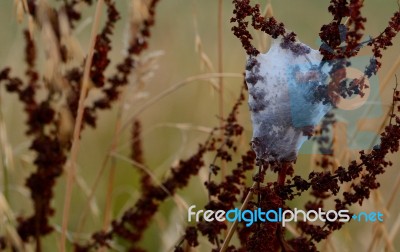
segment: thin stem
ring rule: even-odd
[[[218,3],[218,17],[217,26],[218,32],[217,30],[218,35],[217,40],[218,38],[218,54],[217,52],[218,58],[218,71],[219,73],[223,73],[224,69],[223,64],[223,0],[219,0]],[[219,116],[220,118],[224,118],[224,87],[223,78],[222,76],[218,79],[219,93]],[[221,166],[221,176],[222,180],[225,178],[226,174],[226,162],[222,159]],[[221,134],[222,141],[224,141],[224,132],[222,129]],[[220,127],[222,128],[224,123],[221,119],[220,122]]]
[[[8,143],[7,139],[7,135],[6,126],[3,119],[3,114],[1,108],[0,110],[0,141],[1,153],[3,169],[3,194],[7,202],[9,202],[9,176],[8,171],[9,169],[8,164],[10,160],[6,160],[8,159],[7,154]],[[0,108],[2,103],[1,91],[0,94]]]
[[[218,156],[216,153],[215,155],[212,162],[211,162],[208,175],[208,179],[207,181],[208,185],[210,184],[213,172],[213,170],[211,168],[213,165],[214,167],[217,160]],[[225,145],[226,145],[226,141],[224,141],[218,149],[218,150],[222,150]],[[211,197],[209,189],[208,192],[208,200],[211,201]]]
[[[129,123],[126,123],[122,126],[121,131],[125,130],[136,117],[140,114],[163,98],[174,92],[180,88],[192,82],[200,80],[205,80],[214,78],[219,77],[243,78],[243,75],[238,73],[207,73],[189,77],[184,80],[179,82],[150,99],[134,112],[133,113],[129,119]]]
[[[115,175],[116,166],[116,162],[115,158],[111,158],[111,167],[108,178],[107,193],[104,213],[103,226],[102,228],[104,232],[106,232],[109,226],[110,220],[111,220],[112,210],[111,211],[112,205],[112,199],[113,187]],[[106,247],[102,247],[97,251],[102,252],[106,251]]]
[[[103,231],[106,231],[109,225],[111,218],[112,195],[113,191],[113,186],[115,174],[116,166],[116,159],[115,157],[111,157],[111,168],[109,173],[107,190],[106,203],[104,216],[103,225]],[[119,136],[118,133],[120,128],[121,122],[121,117],[122,113],[118,113],[120,114],[118,117],[115,127],[115,131],[116,137],[114,138],[115,140],[112,145],[111,150],[113,152],[115,152],[118,145],[119,140]]]
[[[283,186],[284,186],[286,177],[287,170],[290,164],[290,162],[283,162],[280,164],[281,168],[278,174],[278,181],[277,179],[278,185]]]
[[[223,0],[219,0],[218,5],[218,71],[219,73],[223,73]],[[220,118],[224,118],[224,109],[223,107],[224,103],[224,99],[223,95],[224,93],[223,76],[219,76],[219,114]],[[221,120],[221,127],[223,126],[223,122]]]
[[[89,194],[87,197],[86,203],[83,209],[79,218],[78,223],[79,223],[75,233],[80,234],[84,225],[85,225],[87,213],[89,209],[90,205],[90,204],[93,200],[95,192],[100,181],[100,179],[103,175],[106,169],[106,166],[108,162],[111,157],[108,153],[102,163],[102,164],[100,169],[97,174],[95,178]]]
[[[92,202],[97,187],[100,180],[104,173],[106,165],[111,158],[119,159],[137,167],[149,176],[155,184],[161,188],[164,192],[170,196],[173,196],[168,190],[156,176],[145,166],[131,159],[119,154],[115,152],[112,152],[110,147],[110,151],[108,151],[105,160],[104,160],[101,168],[94,181],[95,181],[93,185],[87,198],[87,202],[82,212],[78,222],[79,224],[77,229],[75,233],[81,233],[83,226],[85,225],[87,213],[89,208],[90,202]]]
[[[80,140],[80,135],[82,124],[84,110],[85,104],[84,104],[89,88],[90,68],[92,64],[92,58],[93,58],[96,36],[99,25],[101,15],[101,11],[104,0],[98,0],[97,2],[95,15],[94,20],[92,27],[90,40],[89,45],[88,53],[85,64],[80,93],[78,109],[74,127],[74,131],[70,158],[66,165],[65,170],[67,174],[66,188],[64,200],[63,218],[62,223],[60,246],[61,251],[65,252],[66,233],[69,217],[70,208],[74,181],[76,170],[76,162],[79,148]]]
[[[261,175],[263,168],[262,170],[263,166],[261,165],[259,165],[258,173],[257,184],[257,202],[258,208],[261,208],[261,195],[260,191],[261,187]],[[261,227],[261,223],[259,222],[257,222],[257,228],[259,231]]]
[[[116,166],[116,158],[115,156],[111,156],[111,168],[109,173],[107,191],[105,210],[103,224],[103,231],[106,231],[109,226],[111,218],[112,197],[114,180],[115,176]],[[111,153],[117,152],[116,151],[117,147],[119,143],[120,133],[119,135],[122,122],[123,107],[125,103],[125,99],[126,97],[124,96],[118,110],[117,119],[115,125],[113,141],[111,147]]]
[[[350,23],[349,25],[350,17],[349,17],[345,20],[344,25],[348,27],[349,27]],[[364,2],[364,0],[359,1],[361,2],[362,5]]]
[[[398,196],[397,193],[400,189],[400,174],[398,174],[398,176],[394,185],[392,188],[392,192],[390,194],[389,200],[387,202],[386,209],[389,210],[392,206],[394,202],[397,197],[395,196]]]
[[[230,228],[222,246],[220,252],[224,252],[227,250],[230,241],[237,228],[238,222],[237,218]],[[241,212],[245,210],[249,202],[253,195],[254,194],[253,191],[257,183],[258,182],[253,182],[253,183],[242,205],[240,209]]]
[[[392,120],[394,113],[395,106],[396,102],[395,98],[398,84],[397,75],[395,75],[396,83],[393,93],[393,97],[392,101],[393,99],[392,105],[391,112],[389,116],[390,117],[389,121],[389,125],[392,125]]]
[[[39,231],[40,231],[40,226],[41,224],[38,217],[36,215],[35,222],[35,236],[36,246],[35,251],[37,252],[41,252],[42,250],[42,246],[41,235]],[[36,205],[35,212],[38,212],[38,210],[42,209],[42,200],[40,199],[36,201]]]

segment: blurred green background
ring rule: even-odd
[[[216,72],[218,51],[217,44],[218,31],[217,27],[218,1],[194,0],[161,0],[157,8],[156,25],[151,30],[150,46],[143,56],[161,51],[163,55],[157,58],[158,69],[154,70],[154,77],[149,80],[143,90],[144,98],[135,99],[135,93],[126,93],[127,98],[134,100],[124,109],[123,119],[125,123],[132,113],[149,99],[184,79],[208,71],[201,69],[201,60],[195,49],[196,23],[204,52],[210,59]],[[193,128],[183,130],[178,128],[181,124],[210,127],[219,126],[218,111],[218,95],[209,82],[198,81],[187,85],[161,100],[140,115],[143,126],[143,135],[145,159],[148,166],[160,179],[168,175],[169,167],[181,158],[189,157],[195,151],[198,143],[204,140],[208,135]],[[6,124],[9,142],[13,149],[16,167],[10,174],[11,191],[10,204],[16,215],[32,213],[28,192],[23,187],[25,178],[35,169],[30,163],[34,156],[28,149],[30,139],[25,136],[25,114],[15,95],[10,95],[1,87],[1,109]],[[318,48],[318,35],[321,25],[330,22],[331,16],[327,9],[330,1],[310,0],[272,0],[273,15],[289,29],[297,33],[298,39],[314,48]],[[100,113],[98,127],[94,129],[86,128],[83,134],[78,162],[79,175],[88,187],[92,185],[110,146],[119,105],[115,104],[114,110]],[[22,30],[26,28],[26,20],[18,25],[13,1],[2,0],[0,4],[0,69],[10,65],[14,73],[22,76],[25,70],[24,57],[24,43]],[[186,212],[178,208],[172,199],[164,203],[142,243],[150,251],[167,251],[179,238],[186,222]],[[117,217],[138,198],[138,172],[127,162],[118,159],[114,189],[113,216]],[[229,0],[223,2],[223,72],[243,73],[246,57],[239,41],[231,32],[232,25],[229,21],[232,15],[233,5]],[[349,223],[330,240],[341,251],[366,251],[372,238],[374,223]],[[365,35],[376,36],[385,28],[393,12],[399,8],[395,0],[367,0],[362,14],[367,17]],[[130,0],[118,0],[117,5],[122,17],[115,29],[109,70],[113,70],[116,63],[122,58],[129,17]],[[387,201],[399,172],[399,155],[393,157],[394,164],[380,179],[382,188],[370,200],[354,211],[376,210]],[[177,193],[188,203],[200,206],[206,202],[207,194],[202,184],[207,175],[207,169],[203,169],[198,178],[192,179],[189,187]],[[100,213],[91,212],[85,226],[83,238],[102,227],[102,214],[105,201],[107,174],[102,178],[96,193],[96,200]],[[390,84],[381,94],[382,114],[354,127],[365,127],[375,133],[380,126],[391,101],[391,93],[395,83],[394,76],[390,76]],[[384,52],[383,65],[378,76],[379,81],[384,79],[399,56],[400,38],[394,39],[394,45]],[[80,186],[75,186],[69,228],[75,230],[86,198]],[[243,82],[241,78],[225,78],[225,112],[229,111]],[[61,177],[56,185],[54,205],[57,210],[52,222],[58,230],[61,223],[65,178]],[[241,109],[239,120],[246,128],[241,151],[246,151],[251,135],[250,117],[246,103]],[[399,213],[400,201],[396,200],[389,213],[385,213],[385,224],[390,231]],[[305,176],[311,169],[309,154],[301,154],[295,168]],[[86,52],[91,27],[89,22],[76,36]],[[129,132],[125,131],[118,148],[120,154],[129,156]],[[45,238],[46,251],[54,251],[59,238],[58,231]],[[81,24],[94,14],[94,8],[83,7],[84,17]],[[43,48],[37,66],[43,73]],[[306,196],[290,204],[301,206]],[[369,48],[363,48],[361,55],[370,56]],[[260,3],[263,10],[268,1],[250,1]],[[208,245],[203,245],[198,251],[209,251]],[[396,248],[400,250],[400,242],[397,238]],[[349,160],[341,160],[345,166]],[[41,41],[38,33],[35,40]],[[323,251],[333,251],[330,247]]]

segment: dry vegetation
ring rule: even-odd
[[[2,1],[0,12],[11,19],[1,25],[10,31],[0,35],[5,42],[0,51],[0,169],[0,251],[320,251],[395,251],[400,248],[399,189],[400,93],[396,76],[400,62],[399,50],[400,12],[396,2],[392,1],[379,12],[377,3],[359,0],[340,0],[303,2],[299,0],[290,7],[285,2],[236,0],[222,1],[98,0],[14,0],[13,4]],[[336,106],[341,98],[354,95],[366,97],[360,108],[336,109],[327,114],[318,128],[312,129],[314,136],[303,148],[295,162],[259,160],[250,147],[251,127],[248,109],[246,84],[243,77],[246,55],[256,55],[267,50],[271,38],[283,37],[283,47],[300,55],[305,51],[295,44],[296,37],[304,36],[304,42],[314,43],[319,34],[321,41],[320,52],[327,61],[335,62],[334,69],[341,69],[355,57],[367,58],[365,66],[357,66],[363,75],[354,77],[345,85],[346,72],[330,76],[329,91],[318,90],[316,100]],[[260,223],[247,228],[243,223],[207,222],[187,223],[187,208],[194,204],[201,209],[221,210],[263,208],[348,209],[352,212],[377,211],[384,213],[383,223],[292,223],[284,228],[278,223]],[[285,14],[300,7],[305,13]],[[366,140],[359,132],[372,132]],[[378,20],[372,21],[375,14],[380,15]]]

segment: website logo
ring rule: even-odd
[[[306,211],[295,208],[293,210],[280,208],[266,211],[259,208],[252,210],[241,210],[237,208],[226,211],[222,210],[212,211],[214,210],[195,210],[196,205],[191,205],[188,210],[188,221],[190,222],[194,221],[199,222],[202,220],[207,222],[211,222],[215,221],[222,222],[226,221],[230,222],[234,222],[236,221],[245,223],[246,227],[249,227],[255,223],[260,222],[268,222],[275,223],[280,222],[284,228],[287,223],[301,221],[314,222],[318,221],[323,222],[333,222],[337,221],[342,222],[348,222],[352,219],[359,222],[383,222],[383,214],[380,212],[359,212],[361,213],[351,215],[349,210],[340,210],[338,211],[334,210],[324,211],[320,208],[317,210],[310,210]]]

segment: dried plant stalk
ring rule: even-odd
[[[90,85],[89,76],[90,78],[90,69],[92,65],[92,61],[94,52],[94,48],[102,11],[102,6],[105,0],[98,0],[97,2],[94,20],[92,27],[87,57],[86,58],[79,99],[79,103],[77,112],[77,116],[75,119],[73,138],[72,144],[70,152],[70,157],[66,165],[65,170],[67,174],[67,181],[64,200],[63,219],[62,224],[60,244],[60,248],[62,252],[65,252],[65,247],[67,228],[69,220],[70,207],[71,203],[73,185],[76,172],[76,164],[79,148],[80,141],[80,137],[82,126],[83,115],[85,106],[85,101]]]

